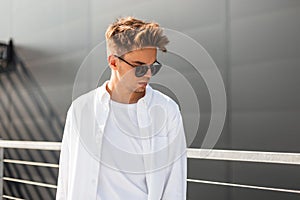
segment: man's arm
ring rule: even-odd
[[[162,200],[186,200],[186,196],[187,180],[186,182],[187,174],[187,160],[186,145],[186,141],[184,131],[181,114],[178,109],[176,116],[172,121],[171,129],[170,133],[171,143],[170,142],[172,152],[170,152],[173,159],[178,158],[168,167],[168,171],[166,183],[163,194]]]
[[[69,144],[68,138],[70,134],[71,128],[71,109],[68,110],[66,121],[63,136],[61,146],[60,158],[59,163],[59,168],[57,186],[56,200],[66,200],[68,196],[68,186],[69,158],[69,149],[68,142]]]

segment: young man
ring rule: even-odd
[[[167,51],[165,47],[169,41],[157,23],[147,22],[132,17],[120,18],[108,27],[106,34],[106,38],[108,54],[108,62],[111,69],[111,78],[101,86],[75,100],[68,111],[61,149],[57,193],[56,199],[63,200],[89,199],[102,200],[186,200],[186,143],[181,115],[177,105],[171,98],[153,89],[148,85],[151,77],[158,73],[162,66],[156,58],[157,50]]]

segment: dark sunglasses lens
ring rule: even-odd
[[[151,66],[151,72],[152,76],[153,76],[158,73],[158,72],[160,69],[162,65],[160,64],[155,64]]]
[[[140,77],[144,76],[147,72],[148,70],[148,66],[138,66],[136,67],[135,68],[135,73],[136,77]]]
[[[144,76],[147,72],[148,70],[148,66],[138,66],[136,67],[135,68],[135,73],[136,77],[140,77]],[[162,65],[160,64],[153,64],[155,65],[151,65],[151,68],[150,66],[152,76],[153,76],[158,73],[158,72],[160,69]]]

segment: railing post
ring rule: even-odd
[[[4,148],[0,146],[0,199],[2,199],[3,193],[3,178],[4,164],[3,166],[4,162],[3,162],[4,160],[4,155],[3,157],[4,152]]]

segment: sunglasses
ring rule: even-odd
[[[158,72],[162,66],[163,65],[156,60],[153,64],[152,64],[148,66],[149,65],[143,65],[137,66],[133,65],[121,57],[119,56],[113,55],[118,58],[124,62],[131,66],[135,69],[135,76],[137,77],[141,77],[145,75],[147,72],[149,68],[151,71],[152,76],[153,76],[158,73]]]

